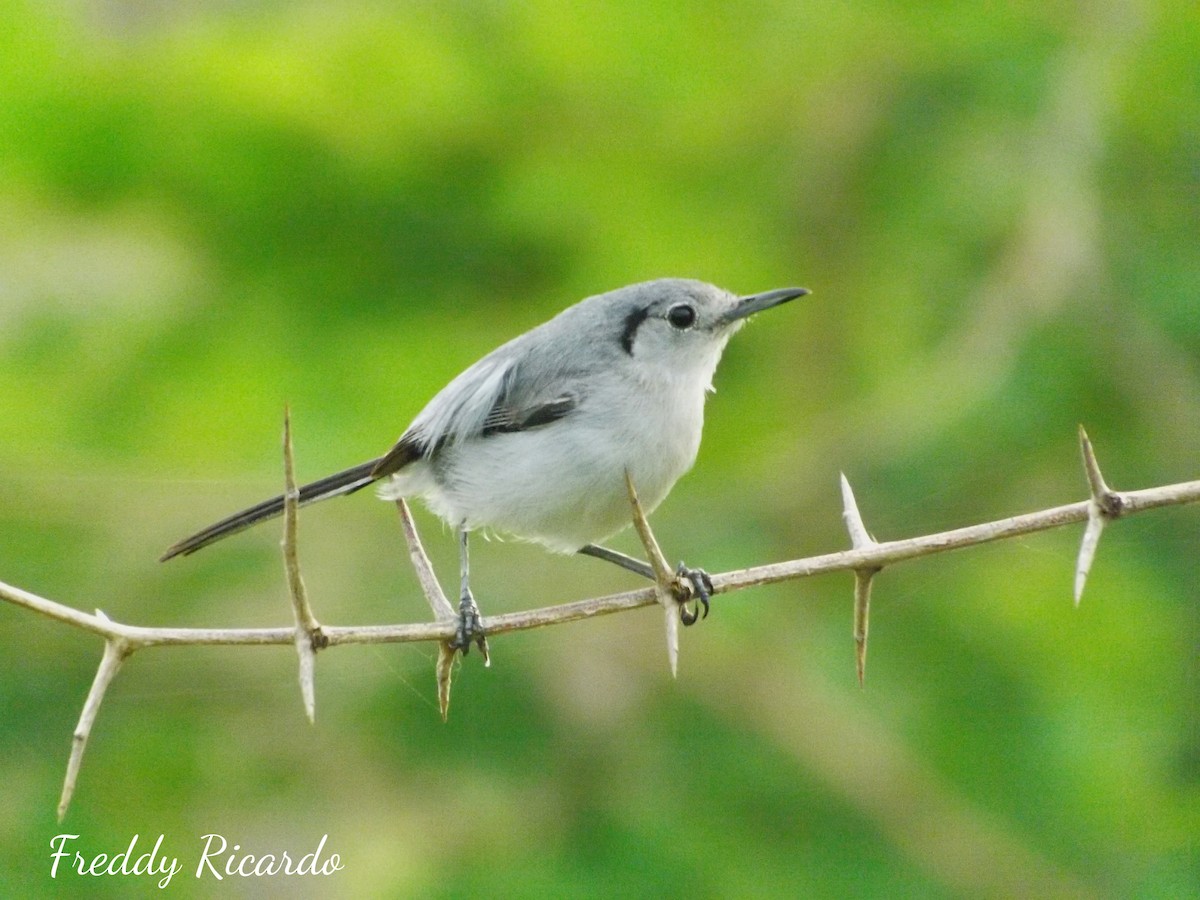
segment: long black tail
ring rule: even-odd
[[[172,545],[159,560],[165,561],[177,556],[188,555],[222,538],[245,529],[259,522],[281,514],[284,506],[284,496],[280,495],[232,515]],[[377,480],[380,476],[373,474],[380,459],[374,459],[300,487],[298,502],[302,505],[355,492]]]

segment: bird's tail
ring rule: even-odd
[[[284,506],[284,496],[280,495],[234,514],[172,545],[159,560],[165,561],[177,556],[188,555],[222,538],[250,527],[259,522],[281,514]],[[373,473],[380,459],[374,459],[299,487],[299,504],[303,505],[334,497],[352,493],[377,480],[380,476]]]

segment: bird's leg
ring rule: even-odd
[[[627,570],[651,580],[655,580],[655,573],[650,564],[620,552],[594,544],[588,544],[579,549],[578,553],[587,555],[613,563]]]
[[[680,618],[685,627],[708,615],[713,587],[711,578],[704,569],[687,567],[682,561],[675,570],[676,580],[673,591],[680,603]],[[599,545],[589,544],[578,550],[580,554],[587,555],[610,562],[653,581],[656,576],[651,565],[628,555]],[[685,604],[695,597],[698,607],[696,611],[689,610]]]
[[[458,626],[451,647],[462,651],[464,656],[469,653],[471,643],[475,641],[486,661],[489,656],[486,638],[481,622],[479,609],[473,597],[469,584],[469,567],[468,532],[463,528],[459,528],[460,570],[461,585]]]

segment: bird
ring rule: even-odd
[[[603,559],[653,579],[651,566],[601,544],[632,522],[626,478],[637,488],[644,510],[653,511],[695,462],[702,436],[705,401],[726,343],[750,316],[809,294],[806,288],[789,287],[744,296],[689,278],[660,278],[590,296],[495,349],[461,372],[430,400],[386,453],[300,487],[297,501],[303,505],[353,493],[375,483],[382,499],[417,498],[456,531],[460,561],[459,619],[451,646],[467,654],[473,641],[486,654],[485,633],[469,581],[469,534],[479,532],[534,542],[555,553],[578,553]],[[282,494],[231,515],[170,546],[160,559],[185,556],[283,512]],[[688,581],[706,616],[713,582],[704,571],[681,565],[675,574]],[[699,615],[680,606],[684,624],[692,624]]]

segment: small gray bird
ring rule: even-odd
[[[554,552],[591,554],[653,579],[650,565],[599,545],[632,522],[625,477],[627,471],[647,511],[653,510],[694,462],[701,438],[705,397],[726,342],[750,315],[808,294],[805,288],[788,288],[740,297],[709,284],[688,279],[659,279],[590,297],[489,353],[450,382],[426,405],[388,453],[299,488],[301,505],[351,493],[382,479],[379,495],[386,499],[419,497],[458,533],[461,565],[460,620],[453,645],[468,653],[472,640],[484,648],[479,612],[469,588],[468,533],[479,529],[539,543]],[[283,511],[282,495],[230,516],[170,547],[161,559],[186,555]],[[707,614],[711,582],[703,571],[681,565],[676,574],[688,580]],[[680,608],[686,625],[698,616]]]

